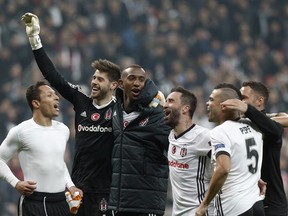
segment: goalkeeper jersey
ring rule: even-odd
[[[65,80],[63,76],[59,74],[55,67],[45,52],[43,48],[41,48],[33,51],[37,63],[43,75],[58,92],[67,100],[72,104],[75,112],[74,125],[75,123],[75,153],[74,157],[71,177],[76,186],[80,188],[85,192],[92,193],[109,193],[112,175],[111,172],[111,156],[114,143],[112,128],[112,110],[117,100],[114,98],[108,103],[102,106],[98,106],[93,102],[92,98],[83,93],[80,87],[72,84]]]

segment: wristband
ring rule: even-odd
[[[39,36],[40,35],[36,35],[32,37],[29,37],[29,40],[32,50],[36,50],[41,48],[42,46],[41,40]]]

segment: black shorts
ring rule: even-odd
[[[269,207],[264,206],[265,216],[286,216],[288,215],[287,212],[287,208],[273,207],[269,206]]]
[[[162,215],[158,214],[148,213],[141,213],[125,212],[119,212],[113,211],[112,214],[112,216],[163,216],[163,213]]]
[[[66,216],[70,215],[69,207],[66,201],[65,192],[63,191],[64,192],[54,193],[50,193],[34,192],[32,195],[28,196],[24,196],[22,195],[19,200],[18,207],[18,216]]]
[[[250,208],[250,209],[243,213],[238,216],[265,216],[264,209],[263,201],[262,200],[257,202]]]
[[[77,216],[112,216],[112,211],[110,210],[108,210],[108,204],[109,194],[107,193],[86,193],[84,192],[82,200],[82,204],[81,204],[77,214]]]

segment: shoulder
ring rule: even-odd
[[[210,129],[204,127],[197,124],[195,124],[194,129],[196,131],[201,134],[209,136],[210,134]]]
[[[67,125],[66,125],[62,122],[56,120],[52,120],[52,126],[55,127],[65,130],[68,130],[66,129],[70,130],[69,129]]]

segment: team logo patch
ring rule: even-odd
[[[185,144],[181,149],[180,151],[180,155],[183,157],[187,155],[187,148]]]
[[[149,123],[149,118],[148,117],[146,118],[139,123],[139,126],[143,126],[147,125],[148,121]]]
[[[106,112],[104,117],[106,120],[110,120],[112,116],[112,110],[110,107]]]
[[[91,119],[92,121],[96,121],[100,118],[100,114],[99,113],[95,113],[91,115]]]
[[[171,151],[172,154],[175,154],[176,152],[176,147],[177,146],[173,145]]]
[[[100,200],[99,208],[101,212],[103,212],[107,211],[107,200],[106,202],[105,198],[102,198],[101,202]]]
[[[219,144],[218,144],[214,146],[215,150],[215,151],[220,148],[225,148],[225,145],[221,143]]]

